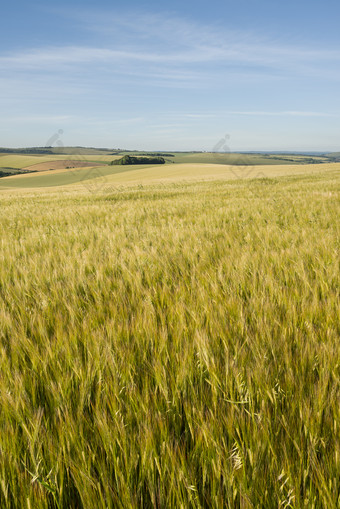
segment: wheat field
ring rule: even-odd
[[[231,179],[221,174],[207,181],[169,181],[138,184],[124,179],[93,189],[79,185],[57,189],[0,190],[0,507],[37,508],[335,508],[340,506],[340,377],[339,264],[340,170],[336,167],[298,175],[272,176],[267,168],[267,178]]]
[[[75,161],[94,162],[98,161],[103,162],[110,162],[118,157],[114,155],[98,155],[64,154],[33,155],[11,154],[5,154],[0,152],[0,167],[25,168],[33,166],[37,164],[47,163],[55,161],[61,161],[66,159],[70,161]]]

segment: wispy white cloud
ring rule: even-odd
[[[34,124],[59,123],[63,123],[63,124],[67,122],[74,121],[74,117],[70,115],[26,115],[24,116],[12,116],[6,119],[6,123],[13,124],[19,123],[22,124]]]
[[[220,111],[212,113],[180,113],[182,112],[175,113],[171,116],[178,118],[191,120],[200,119],[218,119],[225,118],[228,116],[251,116],[258,117],[256,116],[271,117],[323,117],[338,118],[340,117],[340,113],[337,113],[305,111],[263,111],[252,110],[248,111],[224,111]]]
[[[103,119],[88,119],[82,118],[82,122],[85,122],[87,126],[101,126],[105,127],[110,126],[125,126],[142,124],[146,121],[144,117],[130,117],[132,118],[107,119],[101,118]]]
[[[69,47],[54,47],[27,51],[0,56],[0,64],[3,69],[33,69],[52,70],[59,66],[90,64],[98,65],[103,64],[132,63],[169,64],[177,65],[188,64],[220,63],[228,64],[272,66],[276,68],[289,67],[294,63],[317,64],[328,62],[340,62],[340,52],[327,50],[323,51],[315,51],[284,47],[268,48],[268,44],[262,46],[258,45],[241,45],[235,44],[226,44],[221,47],[207,46],[200,46],[170,52],[166,49],[153,51],[146,48],[133,51],[100,47],[73,46]]]
[[[257,72],[259,68],[264,77],[272,72],[304,74],[313,74],[321,68],[325,70],[332,63],[334,74],[334,63],[340,64],[340,51],[334,48],[306,47],[299,47],[283,43],[278,43],[264,37],[246,32],[226,30],[221,27],[210,27],[168,16],[152,14],[116,15],[112,13],[98,14],[90,13],[77,13],[78,22],[97,34],[98,43],[94,46],[88,45],[34,48],[20,52],[0,55],[0,67],[7,70],[58,72],[61,69],[75,69],[109,67],[117,73],[127,73],[132,70],[141,72],[141,67],[145,66],[144,73],[155,73],[164,74],[164,80],[170,75],[180,81],[185,79],[184,70],[188,73],[196,70],[201,74],[212,72],[222,75],[244,72]]]
[[[11,127],[21,124],[43,125],[67,126],[82,132],[113,133],[126,139],[138,132],[143,137],[169,134],[169,138],[183,142],[185,131],[204,138],[218,136],[227,123],[234,132],[238,128],[244,132],[244,126],[256,123],[258,133],[260,124],[267,139],[273,125],[295,125],[316,126],[315,132],[329,124],[335,125],[339,116],[340,106],[336,90],[340,79],[340,50],[335,47],[291,44],[279,36],[275,40],[258,33],[227,29],[221,25],[210,26],[166,15],[138,13],[86,13],[83,9],[74,14],[75,35],[71,38],[72,44],[31,48],[13,51],[0,50],[0,106],[4,123]]]
[[[299,117],[339,117],[339,114],[333,113],[320,112],[300,111],[230,111],[225,113],[230,115],[249,116],[278,116]]]
[[[188,113],[184,114],[179,114],[180,117],[190,119],[199,119],[216,118],[217,114],[215,113]]]

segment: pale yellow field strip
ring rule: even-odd
[[[7,194],[16,194],[34,195],[42,193],[70,193],[77,192],[86,193],[92,187],[97,188],[99,192],[107,190],[116,185],[123,186],[150,185],[160,183],[202,182],[209,180],[235,180],[278,177],[300,175],[309,175],[327,172],[340,172],[340,163],[331,163],[304,165],[287,165],[239,166],[197,163],[193,164],[182,163],[184,164],[161,165],[140,169],[136,168],[132,170],[96,178],[61,186],[28,188],[0,187],[0,197],[3,192]],[[9,182],[14,179],[27,179],[46,172],[37,172],[28,174],[2,178],[1,180]],[[51,175],[81,170],[81,167],[73,170],[65,169],[50,171]]]
[[[182,164],[167,165],[161,166],[160,165],[138,170],[138,169],[123,173],[119,173],[107,176],[106,180],[113,183],[140,183],[145,184],[153,182],[165,181],[198,180],[222,179],[231,180],[238,179],[269,178],[281,176],[319,173],[325,171],[340,170],[340,163],[319,164],[305,165],[284,165],[242,166],[237,166],[199,163],[191,164],[184,163]]]
[[[97,167],[97,165],[90,165],[92,166],[87,166],[72,168],[64,169],[66,168],[51,170],[44,170],[33,172],[32,172],[25,174],[18,174],[11,176],[6,177],[2,177],[3,181],[5,181],[9,182],[13,179],[27,179],[48,173],[52,175],[67,173],[75,172],[75,173],[80,170],[88,169],[89,170],[93,168]]]

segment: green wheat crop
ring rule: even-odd
[[[11,192],[0,192],[0,507],[38,508],[337,508],[340,503],[340,440],[339,203],[339,170],[323,174],[247,180],[157,184],[92,193],[88,190]]]

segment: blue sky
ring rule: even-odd
[[[340,151],[340,32],[338,26],[340,15],[340,3],[334,0],[282,1],[275,0],[201,1],[145,2],[127,1],[124,6],[108,1],[58,1],[51,3],[13,1],[2,6],[2,24],[0,35],[0,147],[44,146],[59,129],[63,130],[62,138],[63,145],[74,145],[153,150],[210,150],[228,133],[230,150],[279,150]]]

